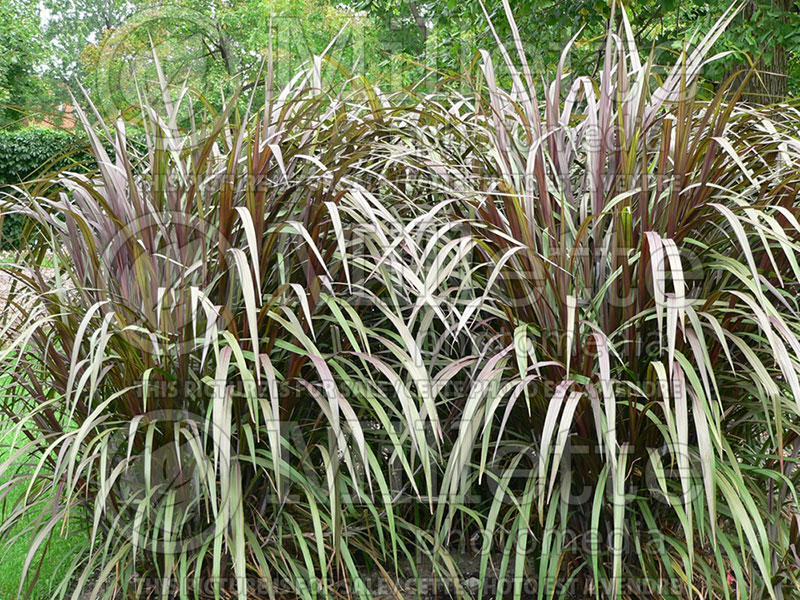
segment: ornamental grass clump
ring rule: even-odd
[[[560,68],[549,86],[534,86],[516,28],[517,59],[500,47],[510,84],[500,85],[488,53],[480,66],[485,85],[477,98],[463,98],[459,122],[476,150],[450,175],[480,173],[465,201],[451,204],[455,217],[470,221],[487,291],[459,320],[458,327],[489,329],[506,345],[485,374],[503,393],[476,392],[466,400],[455,445],[460,451],[448,465],[446,494],[457,493],[455,475],[472,464],[481,478],[493,468],[504,483],[486,508],[485,537],[503,537],[501,574],[513,573],[513,595],[519,598],[526,580],[539,586],[538,597],[548,596],[570,578],[587,594],[616,597],[663,595],[730,597],[743,590],[755,597],[790,597],[797,588],[797,510],[795,462],[798,453],[797,418],[800,408],[798,295],[797,112],[788,106],[757,110],[741,105],[729,79],[708,101],[699,99],[696,79],[708,51],[734,13],[730,10],[719,24],[659,78],[653,58],[642,60],[624,11],[618,34],[609,34],[598,79],[565,77]],[[458,517],[462,507],[452,502],[439,504],[439,521],[445,524]],[[485,554],[479,579],[492,570]],[[519,446],[509,453],[509,439]]]
[[[419,408],[410,392],[398,400],[393,387],[420,370],[420,350],[406,347],[414,341],[399,311],[409,304],[403,286],[406,276],[417,283],[423,266],[424,209],[415,205],[390,177],[402,178],[403,160],[391,157],[397,134],[370,102],[376,92],[363,85],[322,94],[317,64],[257,110],[250,99],[247,114],[235,114],[235,97],[224,114],[186,131],[176,125],[180,105],[164,97],[169,114],[158,115],[148,106],[142,106],[146,150],[136,154],[127,140],[123,121],[110,126],[78,110],[99,167],[92,176],[63,172],[58,198],[17,195],[19,210],[50,234],[45,243],[52,250],[53,276],[45,275],[34,259],[41,245],[5,269],[17,281],[10,303],[23,312],[23,324],[2,352],[11,383],[3,393],[3,406],[15,435],[10,459],[1,468],[10,473],[16,460],[32,461],[33,469],[11,476],[3,491],[26,489],[1,527],[5,533],[23,519],[37,516],[18,536],[31,535],[31,552],[21,574],[20,594],[37,576],[32,557],[52,535],[69,535],[65,525],[77,514],[89,530],[92,543],[74,556],[69,574],[56,593],[112,596],[146,596],[157,581],[161,594],[232,593],[244,598],[253,592],[253,577],[267,596],[291,590],[311,596],[359,580],[363,564],[377,567],[394,584],[387,566],[417,552],[407,541],[430,535],[413,522],[394,515],[384,452],[391,450],[416,493],[433,494],[429,488],[436,456],[424,435],[405,429],[405,422],[423,430],[438,412],[431,397]],[[30,309],[13,301],[22,291],[38,299]]]
[[[0,495],[18,498],[0,527],[31,539],[20,592],[36,581],[36,552],[77,526],[86,529],[92,543],[70,558],[70,575],[54,594],[63,597],[342,597],[439,593],[503,597],[796,597],[800,388],[798,113],[789,106],[757,109],[741,104],[730,79],[709,99],[698,93],[698,76],[732,11],[666,70],[639,54],[624,11],[608,35],[598,76],[576,78],[564,71],[568,47],[552,83],[534,84],[508,2],[504,4],[514,37],[510,51],[497,39],[501,66],[483,52],[462,84],[420,97],[382,92],[360,77],[326,90],[319,59],[275,95],[267,75],[263,102],[235,97],[221,114],[195,115],[183,124],[181,102],[164,93],[165,115],[142,105],[145,146],[128,143],[125,123],[108,124],[77,110],[93,147],[96,172],[59,174],[59,197],[38,197],[18,188],[15,209],[37,224],[40,237],[17,264],[4,267],[34,302],[0,355],[11,382],[1,395],[13,442]],[[51,249],[54,275],[46,277],[35,258]]]

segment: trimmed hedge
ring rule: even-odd
[[[95,163],[89,151],[85,137],[64,131],[36,126],[14,131],[0,131],[0,190],[11,184],[17,184],[45,175],[50,172],[68,168],[84,171],[95,168]],[[2,215],[2,234],[0,238],[0,250],[16,249],[21,242],[25,219],[18,214]]]

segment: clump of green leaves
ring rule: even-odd
[[[92,159],[85,139],[65,131],[44,127],[33,126],[17,130],[0,130],[0,189],[5,193],[13,193],[10,187],[25,183],[35,188],[37,178],[47,179],[52,174],[64,169],[76,168],[89,171],[92,167]],[[18,249],[24,242],[26,219],[20,214],[13,211],[13,203],[4,203],[5,210],[0,214],[2,221],[0,241],[0,250]],[[40,187],[33,193],[42,194],[47,190]]]

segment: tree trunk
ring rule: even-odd
[[[428,34],[427,26],[424,17],[422,17],[416,5],[413,0],[409,2],[409,7],[413,18],[417,26],[420,31],[422,38],[423,45],[425,44]]]
[[[743,100],[748,103],[764,105],[782,102],[786,100],[787,92],[787,53],[785,47],[778,41],[774,41],[759,50],[756,55],[751,57],[755,62],[754,71],[745,85],[742,96]],[[770,0],[770,3],[782,12],[787,13],[792,9],[793,0]],[[748,22],[754,20],[754,2],[752,0],[743,7],[742,18]],[[748,62],[737,67],[736,70],[746,69],[744,73],[739,74],[731,90],[736,90],[746,75],[750,66]],[[769,65],[758,55],[762,53],[771,54],[772,58]]]

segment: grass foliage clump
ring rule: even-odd
[[[24,313],[0,356],[10,380],[1,400],[13,432],[0,495],[14,499],[0,536],[22,523],[31,541],[20,591],[36,580],[36,552],[83,521],[91,543],[76,549],[58,596],[129,597],[369,597],[376,577],[395,595],[405,580],[446,586],[457,596],[796,598],[800,573],[796,460],[800,451],[800,224],[798,218],[799,115],[790,107],[751,108],[728,81],[709,100],[698,97],[696,78],[732,12],[666,70],[637,50],[626,15],[608,36],[601,70],[595,79],[559,73],[546,85],[535,84],[517,38],[496,66],[487,52],[458,86],[423,96],[386,94],[357,76],[336,89],[325,89],[321,58],[273,95],[268,74],[264,104],[234,97],[223,114],[191,115],[191,126],[178,126],[182,100],[165,96],[163,113],[141,106],[146,146],[127,143],[125,123],[108,124],[79,110],[99,169],[94,174],[60,173],[58,198],[25,194],[15,209],[36,223],[43,238],[7,270],[18,284],[8,301]],[[53,275],[36,265],[44,250],[52,251]],[[462,587],[474,561],[479,587]],[[34,462],[31,471],[13,471],[22,458]]]

